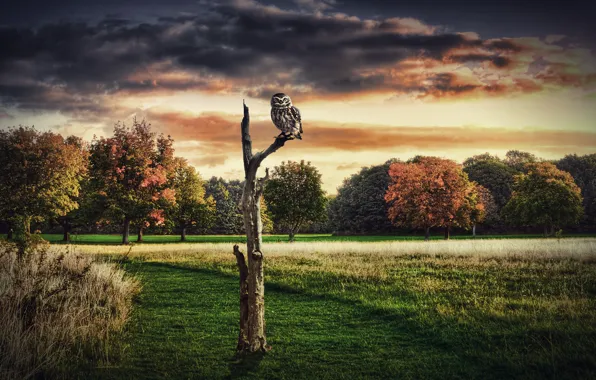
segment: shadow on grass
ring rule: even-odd
[[[424,314],[418,302],[428,302],[423,296],[404,290],[391,294],[393,303],[401,307],[377,307],[360,300],[322,293],[315,280],[305,291],[266,278],[266,307],[268,342],[274,348],[269,353],[233,359],[238,331],[238,274],[225,273],[215,268],[203,268],[172,263],[133,261],[123,264],[128,271],[140,276],[144,287],[129,328],[129,357],[116,369],[96,373],[97,378],[257,378],[261,379],[292,378],[326,379],[332,378],[550,378],[554,376],[551,362],[533,359],[531,365],[525,362],[533,353],[520,332],[525,327],[520,322],[511,319],[488,326],[486,315],[474,324],[462,324],[454,319],[440,319]],[[584,369],[580,374],[585,374],[586,363],[584,359],[575,366]],[[570,373],[558,372],[559,377]]]
[[[232,358],[228,367],[230,371],[230,375],[229,378],[232,379],[241,378],[249,374],[257,372],[262,361],[266,356],[267,354],[263,352],[258,352],[250,354],[240,354],[236,355]]]

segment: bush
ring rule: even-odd
[[[132,299],[139,290],[139,283],[113,264],[93,262],[91,258],[63,250],[50,249],[49,244],[32,244],[24,252],[14,244],[0,242],[0,379],[61,376],[84,360],[108,360],[110,349],[108,342],[111,335],[121,330],[131,311]]]

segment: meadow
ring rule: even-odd
[[[420,241],[424,240],[424,235],[379,235],[357,236],[335,236],[331,234],[297,234],[295,239],[299,242],[373,242],[396,241]],[[187,235],[187,242],[180,242],[180,235],[144,235],[142,244],[184,243],[245,243],[246,239],[245,235]],[[71,234],[71,244],[121,244],[123,237],[119,234]],[[451,238],[456,240],[463,239],[539,239],[543,238],[543,234],[528,234],[478,235],[474,238],[470,233],[463,235],[452,235]],[[263,235],[263,242],[288,242],[288,235],[280,234],[272,234],[270,235]],[[43,239],[58,244],[63,243],[63,234],[42,234]],[[564,238],[591,237],[596,237],[595,234],[578,233],[576,234],[565,234]],[[443,233],[437,233],[431,236],[431,240],[443,240]],[[136,235],[132,234],[130,238],[131,242],[137,244],[136,239]]]
[[[141,244],[130,247],[111,245],[51,245],[54,250],[71,250],[120,264],[140,281],[142,288],[121,342],[126,348],[121,360],[108,366],[93,366],[78,372],[80,378],[122,379],[201,378],[292,378],[297,379],[354,378],[524,378],[596,378],[596,238],[570,239],[488,239],[421,242],[417,241],[359,242],[299,241],[295,243],[265,243],[266,313],[268,341],[274,348],[267,354],[246,359],[234,358],[238,321],[238,276],[231,243]]]

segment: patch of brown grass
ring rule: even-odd
[[[0,379],[24,379],[40,376],[60,376],[70,366],[76,365],[79,359],[109,360],[110,350],[108,342],[111,335],[121,330],[131,311],[132,298],[140,289],[139,283],[112,264],[94,262],[92,256],[77,254],[71,250],[39,246],[20,258],[14,245],[3,243],[0,247]]]

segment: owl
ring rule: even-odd
[[[276,127],[282,132],[278,137],[282,135],[290,139],[297,138],[301,140],[301,133],[303,133],[300,111],[292,105],[291,99],[288,95],[281,93],[277,93],[272,96],[271,103],[271,118]]]

